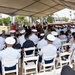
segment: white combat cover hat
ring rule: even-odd
[[[54,35],[50,34],[48,34],[47,37],[48,40],[53,41],[56,39]]]
[[[15,39],[12,37],[7,37],[5,40],[6,43],[10,45],[13,45],[15,43]]]

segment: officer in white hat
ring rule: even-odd
[[[61,40],[57,37],[58,35],[59,34],[55,31],[53,31],[50,33],[56,37],[55,41],[53,41],[53,45],[55,45],[57,49],[59,49],[61,45]]]
[[[4,48],[4,50],[0,52],[0,60],[11,60],[15,59],[20,58],[20,54],[17,50],[12,48],[13,44],[15,43],[15,39],[12,37],[7,37],[5,40],[6,46],[7,46],[5,50]]]
[[[53,45],[52,44],[53,41],[55,41],[55,37],[51,34],[49,34],[48,33],[47,38],[48,45],[44,46],[41,50],[40,54],[39,55],[43,57],[41,58],[48,56],[52,56],[57,54],[57,50],[55,46]],[[46,59],[45,61],[46,65],[47,63],[51,63],[53,60],[53,58],[49,57],[51,58]],[[39,58],[39,62],[43,61],[41,60],[43,59]]]
[[[12,60],[19,59],[20,58],[20,54],[17,50],[12,48],[12,46],[15,42],[15,39],[12,37],[7,37],[5,40],[7,48],[6,46],[6,49],[5,49],[1,51],[0,52],[0,60]],[[0,63],[0,65],[1,65],[1,64]],[[1,68],[1,67],[0,66],[0,68]]]
[[[44,36],[46,35],[43,33],[41,33],[40,36],[41,40],[39,42],[38,41],[37,48],[40,49],[48,44],[47,41],[47,39],[46,41]]]
[[[26,41],[24,37],[25,33],[25,30],[21,30],[20,33],[21,36],[19,36],[18,41],[18,43],[22,44],[21,45],[22,48],[24,42]]]
[[[10,30],[9,32],[11,37],[13,37],[14,39],[15,35],[15,30]]]
[[[30,37],[29,38],[30,40],[34,42],[35,46],[37,44],[39,40],[37,35],[36,34],[37,30],[36,29],[32,29],[32,33]]]
[[[0,50],[3,50],[5,45],[5,39],[6,38],[2,37],[2,31],[0,31]]]

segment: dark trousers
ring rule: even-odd
[[[15,65],[11,67],[5,67],[5,71],[8,71],[16,69],[16,65]],[[0,72],[2,75],[2,66],[0,61]],[[10,64],[11,64],[11,63],[10,62]]]
[[[47,64],[53,62],[53,59],[49,60],[45,60],[45,64]],[[42,60],[42,56],[39,57],[39,61],[41,64]]]

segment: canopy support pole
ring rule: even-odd
[[[31,16],[29,18],[29,26],[32,27],[33,25],[33,20]]]

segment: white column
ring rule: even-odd
[[[44,22],[43,17],[40,18],[41,22],[42,27],[43,25],[43,20]]]
[[[11,16],[10,14],[10,18],[11,24],[14,23],[15,19],[15,16]]]
[[[29,17],[29,24],[31,28],[33,26],[33,22],[32,17]]]

